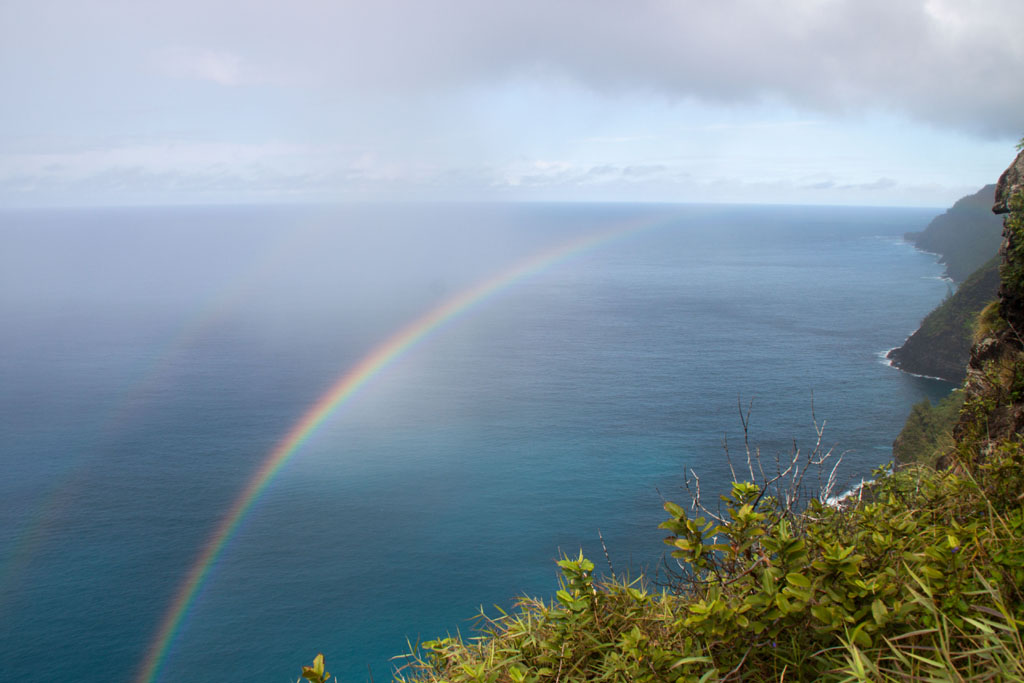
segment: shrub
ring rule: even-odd
[[[1004,483],[982,488],[974,479],[917,467],[890,473],[879,470],[867,500],[846,507],[813,501],[798,514],[758,484],[738,481],[722,499],[724,514],[665,502],[667,541],[678,569],[670,583],[654,591],[642,581],[595,580],[593,563],[581,556],[561,559],[562,580],[553,601],[522,598],[514,611],[493,618],[481,615],[481,630],[475,638],[450,637],[425,643],[410,656],[402,681],[555,681],[866,680],[958,679],[965,673],[980,680],[1020,679],[1023,650],[1018,630],[1024,598],[1024,512],[1019,503],[1022,449],[1017,445],[991,459],[983,474]]]

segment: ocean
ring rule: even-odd
[[[3,211],[0,219],[0,678],[87,681],[294,681],[319,651],[341,681],[385,680],[411,643],[473,629],[473,615],[511,606],[517,595],[551,596],[556,588],[555,559],[581,550],[605,569],[599,531],[617,574],[654,572],[662,559],[662,498],[685,503],[684,473],[697,472],[705,497],[725,491],[730,477],[722,440],[738,453],[743,440],[738,405],[751,406],[750,437],[766,458],[814,446],[814,419],[825,424],[825,443],[843,456],[838,487],[851,487],[891,458],[891,445],[913,403],[947,394],[950,384],[900,373],[882,360],[950,290],[934,257],[917,251],[900,236],[923,228],[940,210],[832,207],[610,204],[373,204],[336,207],[197,207]]]

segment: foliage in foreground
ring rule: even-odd
[[[562,583],[553,602],[523,598],[514,611],[492,618],[481,616],[481,634],[471,639],[451,637],[422,644],[402,673],[408,681],[488,681],[517,683],[547,681],[888,680],[1024,680],[1024,649],[1021,639],[1024,574],[1024,510],[999,492],[1022,490],[1021,469],[1008,462],[1021,459],[1019,443],[984,467],[1015,480],[1000,482],[1000,491],[986,491],[974,478],[920,468],[879,475],[869,502],[846,508],[812,501],[804,513],[796,515],[754,483],[736,483],[723,499],[725,510],[718,520],[666,502],[668,542],[681,570],[670,585],[655,591],[641,582],[595,581],[592,563],[581,556],[561,560]],[[991,493],[1004,505],[993,505]]]

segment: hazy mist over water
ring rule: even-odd
[[[599,527],[617,569],[653,567],[662,555],[660,494],[679,501],[682,472],[694,467],[708,492],[727,484],[721,439],[740,440],[737,398],[754,399],[752,437],[771,455],[811,440],[811,392],[829,443],[846,452],[841,481],[854,482],[891,457],[890,446],[913,402],[942,395],[950,385],[902,374],[880,363],[878,354],[900,343],[947,291],[939,264],[901,241],[904,231],[921,229],[937,211],[824,207],[552,204],[304,206],[0,212],[0,468],[0,655],[4,678],[29,678],[42,664],[54,679],[112,682],[132,680],[169,604],[217,525],[275,445],[338,378],[409,322],[459,293],[558,245],[619,226],[646,226],[557,261],[500,289],[431,333],[375,376],[321,426],[272,481],[220,555],[173,640],[157,680],[290,680],[320,650],[341,680],[362,680],[368,663],[379,681],[407,642],[464,629],[478,607],[553,590],[558,552],[583,551],[600,560]]]

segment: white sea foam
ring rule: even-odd
[[[900,347],[899,346],[886,350],[877,352],[876,356],[883,365],[890,367],[895,368],[892,359],[888,357],[888,354]]]
[[[947,382],[950,380],[940,377],[927,375],[908,371],[895,365],[892,360],[888,355],[890,353],[894,350],[901,347],[903,345],[884,351],[876,352],[876,356],[882,364],[899,371],[912,376],[927,379]]]
[[[869,480],[865,479],[860,482],[843,493],[826,498],[824,504],[831,507],[838,507],[843,503],[855,496],[859,496],[861,490],[865,485],[873,482],[873,479]]]
[[[857,484],[853,486],[843,493],[838,495],[828,497],[823,504],[833,507],[837,507],[855,496],[859,498],[863,488],[875,482],[875,479],[863,479]],[[883,474],[887,475],[892,473],[892,468],[888,465],[883,468]]]
[[[876,355],[881,363],[887,366],[911,376],[927,379],[948,382],[949,380],[941,377],[926,375],[909,371],[894,365],[892,359],[888,358],[888,353],[900,347],[896,347],[884,352],[878,352]]]
[[[896,237],[889,235],[875,235],[874,238],[886,244],[894,246],[907,246],[916,250],[916,246],[911,242],[901,237]]]

